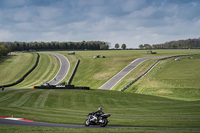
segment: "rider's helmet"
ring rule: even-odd
[[[98,108],[99,112],[101,110],[102,112],[102,108],[100,107]]]

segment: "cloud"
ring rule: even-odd
[[[166,41],[199,37],[200,19],[200,2],[196,0],[187,1],[187,0],[162,1],[152,0],[73,0],[1,0],[0,3],[0,24],[1,30],[0,37],[0,41],[72,41],[93,40],[110,41],[113,47],[117,43],[121,44],[126,43],[128,47],[138,47],[139,44],[150,43],[148,44],[161,43]]]
[[[11,36],[12,38],[12,34],[8,31],[4,30],[0,30],[0,40],[3,40],[10,39]]]

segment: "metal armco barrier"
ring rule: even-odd
[[[180,57],[187,56],[191,56],[200,55],[200,54],[192,54],[190,55],[183,55],[171,56],[163,58],[157,60],[157,62],[153,64],[150,68],[141,75],[127,85],[123,88],[122,87],[121,91],[124,91],[138,80],[148,73],[154,66],[162,60],[165,60],[171,58]]]

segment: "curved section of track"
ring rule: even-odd
[[[66,76],[69,70],[70,66],[70,64],[67,58],[63,55],[56,53],[49,52],[45,52],[45,53],[52,54],[58,57],[58,58],[60,62],[60,68],[58,72],[55,77],[51,80],[49,82],[50,84],[55,85],[62,81]]]
[[[167,56],[159,56],[157,57],[146,57],[137,59],[132,62],[118,73],[109,80],[98,89],[103,89],[110,90],[121,80],[129,73],[134,69],[140,64],[145,61],[149,59],[162,58]]]

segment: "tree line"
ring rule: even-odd
[[[200,38],[196,38],[198,39],[190,39],[184,40],[172,41],[159,44],[152,44],[154,45],[146,44],[140,44],[139,47],[141,49],[190,49],[188,48],[195,49],[200,49]]]
[[[0,44],[4,44],[7,47],[12,51],[22,51],[39,50],[56,50],[54,49],[63,50],[105,50],[109,49],[109,44],[108,42],[98,41],[91,41],[73,42],[58,42],[54,41],[50,42],[20,42],[14,41],[16,42],[0,42]]]

